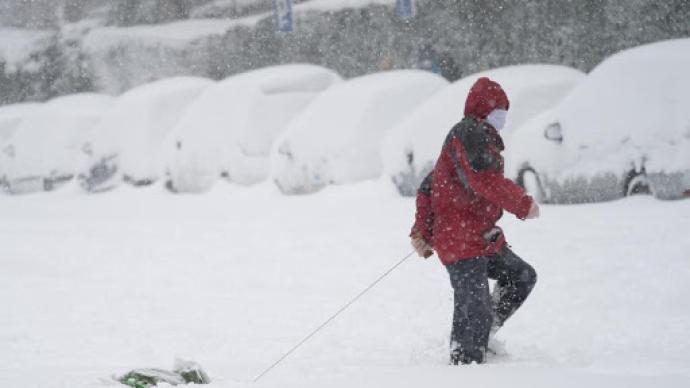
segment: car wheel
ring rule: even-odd
[[[520,186],[531,196],[538,202],[543,202],[545,199],[545,193],[539,177],[535,170],[531,167],[527,167],[522,169],[518,175],[517,184]]]
[[[625,196],[640,195],[652,195],[653,193],[652,186],[644,172],[640,173],[633,171],[628,174],[628,175],[624,189],[625,191]]]

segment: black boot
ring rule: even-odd
[[[463,352],[458,348],[451,350],[449,365],[468,365],[473,363],[482,364],[486,361],[486,350],[479,350],[472,352]]]

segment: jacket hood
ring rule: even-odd
[[[486,119],[490,112],[497,108],[509,109],[509,101],[505,92],[497,82],[493,81],[486,77],[481,77],[473,85],[468,94],[465,104],[464,113],[465,117],[470,117],[482,120]]]

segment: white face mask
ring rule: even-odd
[[[505,125],[507,117],[508,111],[500,109],[494,109],[487,117],[485,121],[492,126],[497,130],[501,130]]]

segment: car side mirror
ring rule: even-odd
[[[546,128],[544,132],[544,135],[546,139],[560,143],[562,143],[563,139],[562,131],[561,127],[559,123],[553,123],[546,127]]]

